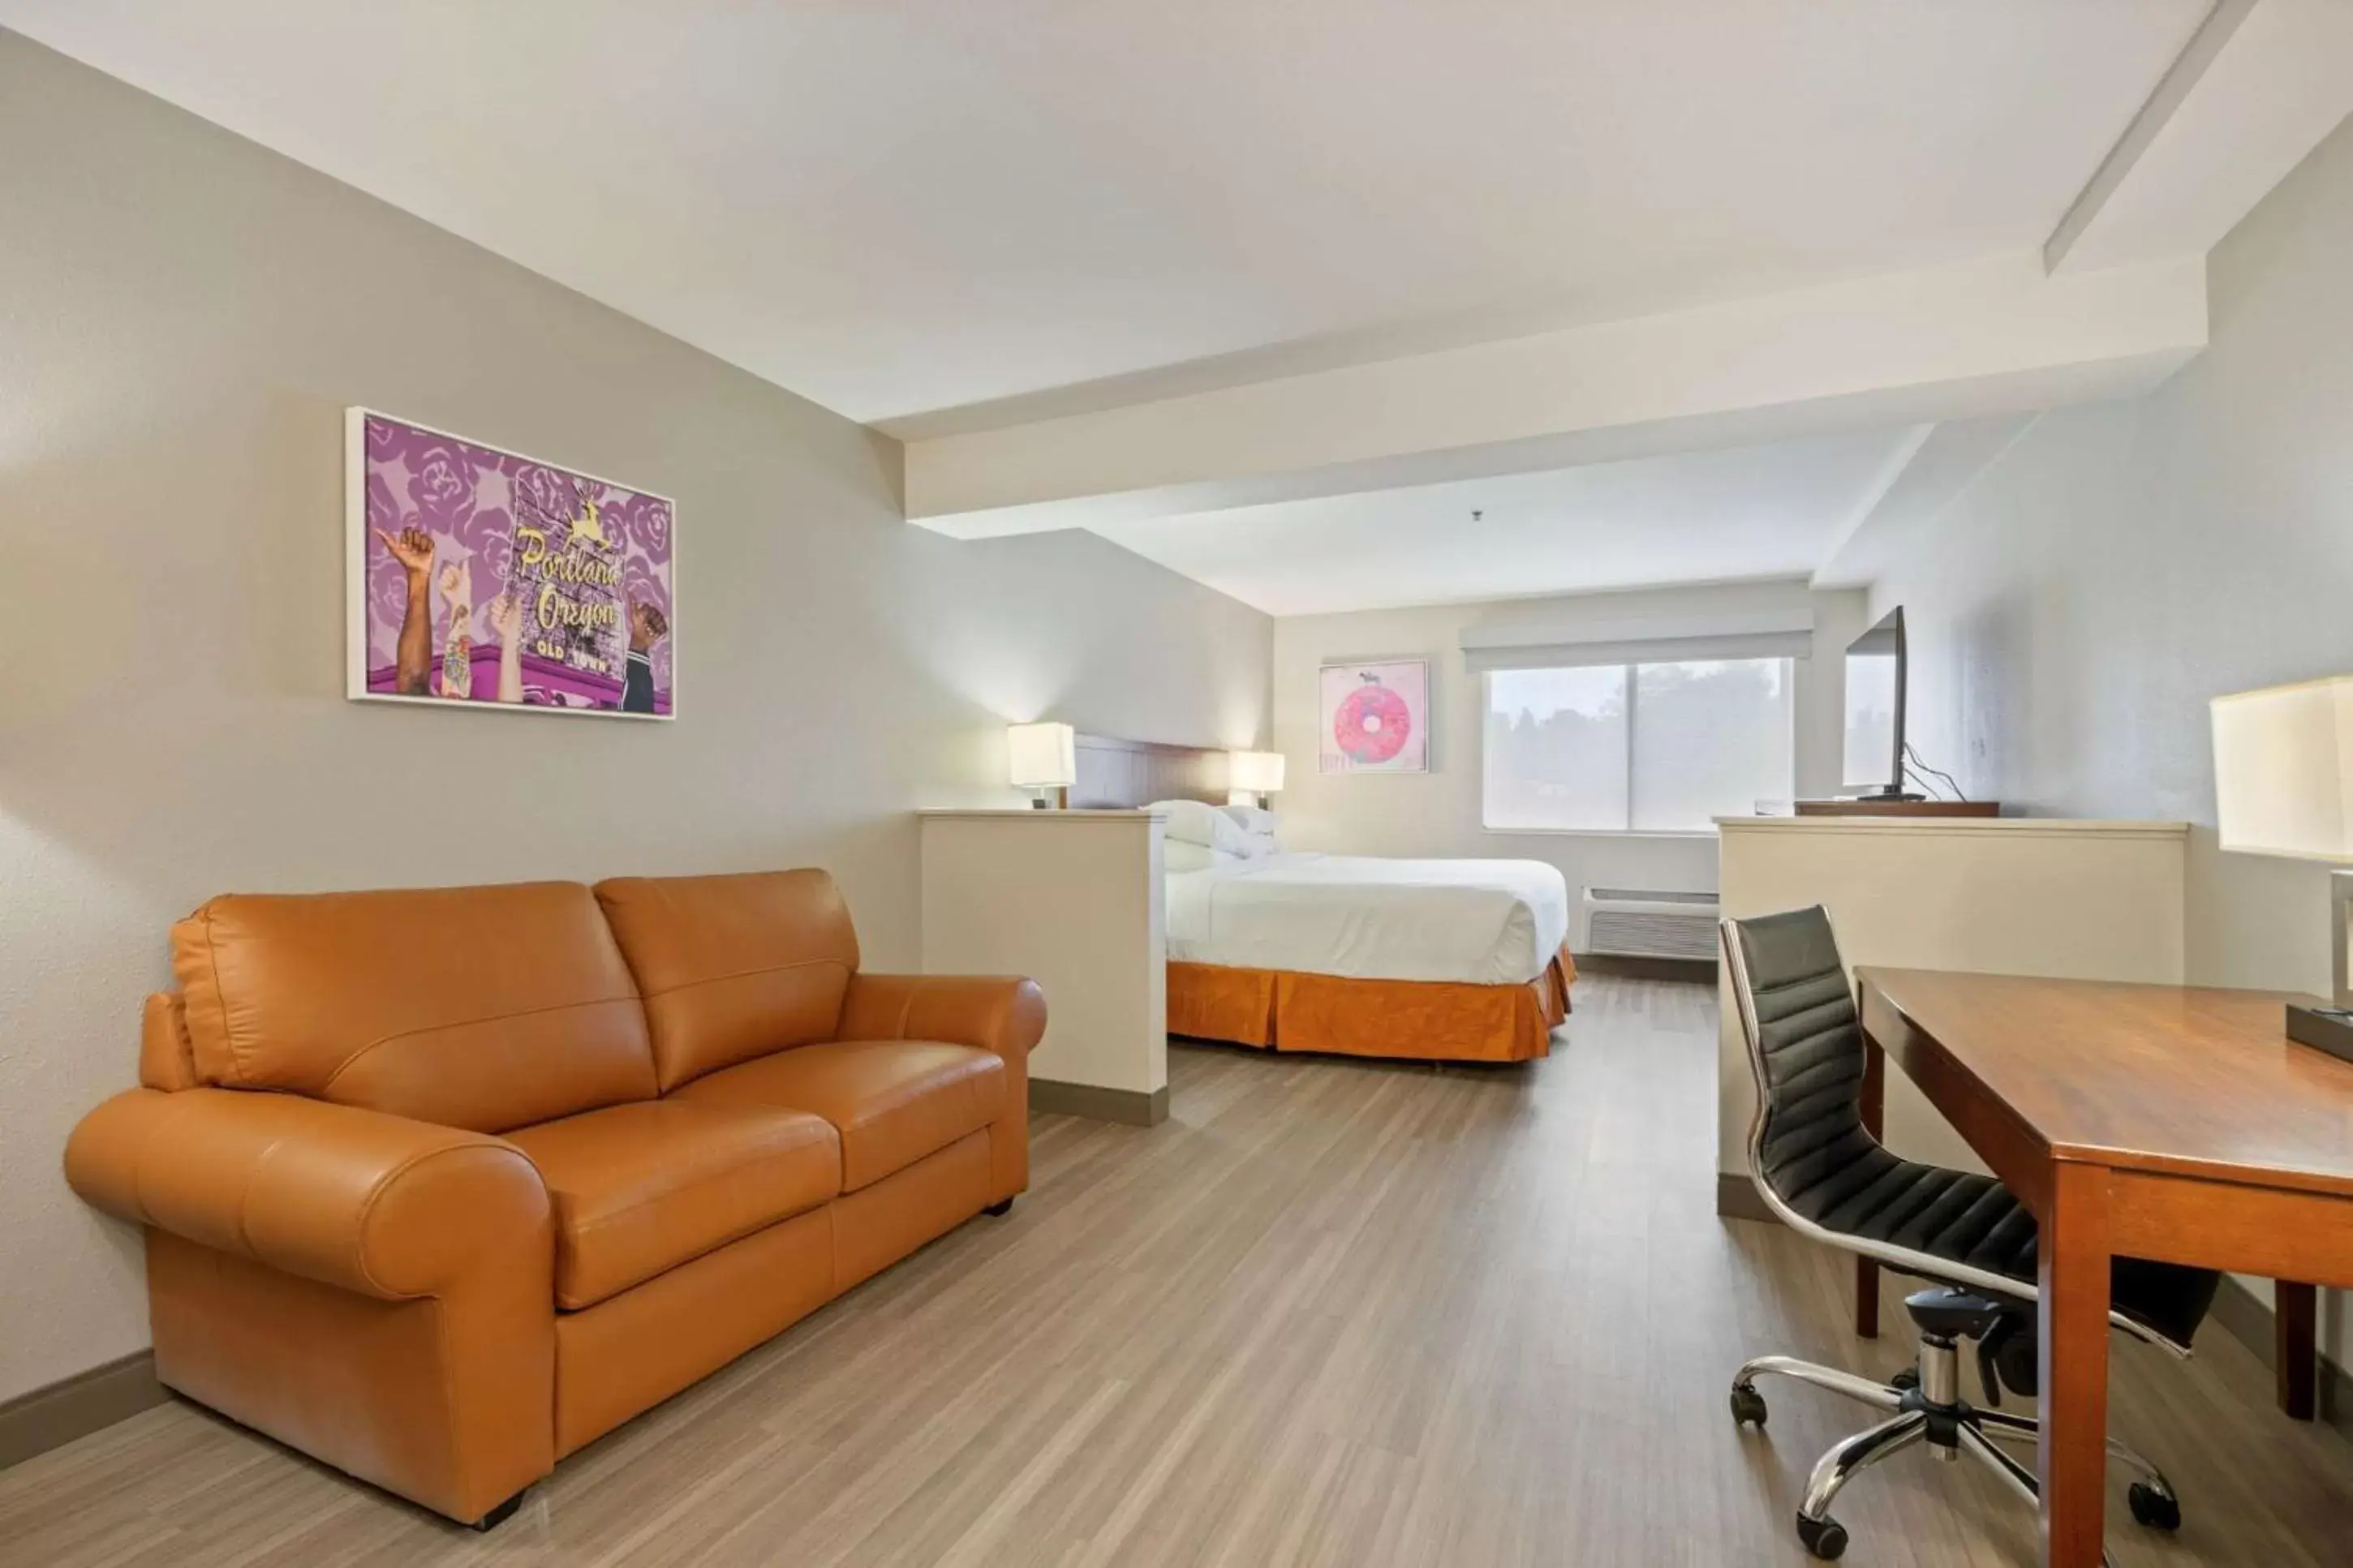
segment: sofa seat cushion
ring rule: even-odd
[[[786,1108],[818,1114],[839,1131],[842,1151],[842,1191],[857,1190],[905,1168],[992,1122],[1004,1111],[1007,1090],[1004,1063],[995,1052],[934,1041],[839,1041],[799,1047],[700,1078],[672,1094],[677,1102],[744,1104]]]
[[[537,1165],[551,1197],[556,1238],[555,1303],[565,1310],[585,1309],[715,1248],[831,1200],[840,1190],[840,1138],[824,1117],[746,1100],[657,1100],[609,1107],[512,1131],[509,1136]]]

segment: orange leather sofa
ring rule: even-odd
[[[165,1384],[338,1468],[461,1521],[494,1524],[554,1464],[984,1209],[999,1212],[1027,1185],[1027,1056],[1044,1028],[1044,1000],[1029,980],[863,974],[850,918],[828,874],[802,872],[215,900],[173,929],[176,991],[148,998],[138,1088],[90,1112],[66,1150],[68,1179],[88,1202],[144,1226],[156,1373]]]

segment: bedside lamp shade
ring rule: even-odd
[[[1052,721],[1008,726],[1009,780],[1014,785],[1039,791],[1066,788],[1076,782],[1075,733],[1070,725]]]
[[[2211,703],[2220,846],[2227,851],[2341,862],[2353,860],[2353,676],[2337,678],[2219,697]]]
[[[1285,759],[1282,753],[1257,752],[1231,752],[1228,753],[1229,789],[1257,794],[1278,792],[1283,788]]]

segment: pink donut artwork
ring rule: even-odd
[[[1324,666],[1320,672],[1324,742],[1320,749],[1320,772],[1425,772],[1428,767],[1427,713],[1428,679],[1425,660],[1399,660],[1375,664]]]
[[[1367,674],[1365,682],[1340,705],[1334,721],[1334,740],[1343,752],[1359,763],[1379,764],[1397,756],[1413,731],[1412,719],[1403,699]]]

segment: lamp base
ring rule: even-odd
[[[2291,1004],[2286,1008],[2285,1029],[2289,1039],[2353,1062],[2353,1011],[2310,1007]]]

